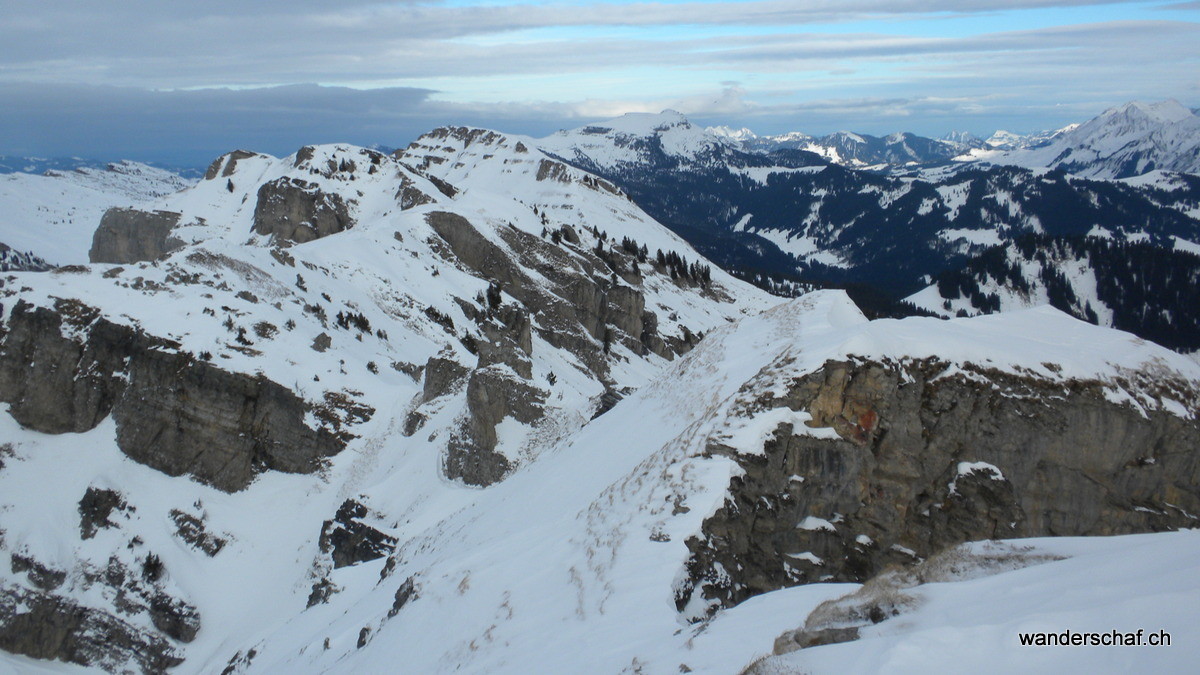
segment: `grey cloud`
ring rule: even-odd
[[[0,153],[48,156],[76,155],[106,159],[126,158],[194,165],[203,164],[220,153],[239,147],[276,154],[288,154],[304,144],[330,142],[401,144],[431,127],[441,111],[426,109],[429,90],[392,88],[366,91],[306,85],[251,90],[151,91],[142,89],[72,85],[0,84],[0,99],[5,101],[5,115],[0,118]]]
[[[865,0],[798,2],[791,0],[670,4],[649,2],[622,5],[618,11],[599,2],[581,5],[537,4],[468,7],[388,2],[341,2],[336,10],[320,2],[137,2],[113,3],[83,2],[54,3],[14,1],[0,30],[0,79],[121,84],[162,87],[225,84],[264,84],[306,81],[350,81],[355,74],[380,79],[437,70],[443,52],[464,47],[446,40],[522,29],[573,26],[609,27],[702,24],[739,25],[796,25],[874,17],[911,17],[947,14],[956,15],[1019,8],[1105,4],[1119,0]],[[570,52],[578,43],[562,43],[563,51]],[[479,56],[476,65],[494,60]]]

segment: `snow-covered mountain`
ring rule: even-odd
[[[328,352],[315,352],[289,335],[319,330],[302,314],[274,340],[251,336],[266,378],[289,365],[327,383],[298,388],[358,386],[352,404],[331,411],[351,437],[316,473],[268,469],[233,494],[176,476],[122,442],[131,421],[117,411],[90,430],[51,436],[19,427],[5,414],[4,546],[17,562],[4,582],[0,638],[17,615],[31,622],[72,612],[108,630],[103,644],[74,632],[68,656],[110,669],[254,672],[411,671],[526,672],[530,669],[619,671],[634,664],[644,672],[730,672],[750,662],[816,603],[854,589],[841,583],[774,592],[806,582],[862,580],[888,563],[926,558],[940,542],[998,535],[993,518],[973,505],[1003,510],[1007,535],[1127,532],[1185,523],[1197,507],[1186,493],[1168,507],[1154,487],[1124,508],[1052,484],[1079,473],[1106,486],[1157,444],[1155,426],[1192,434],[1200,367],[1190,360],[1118,332],[1087,326],[1052,310],[947,322],[928,319],[868,322],[841,293],[825,291],[715,329],[685,357],[655,369],[651,382],[595,420],[569,423],[504,479],[481,491],[454,480],[439,444],[454,429],[436,412],[409,435],[413,406],[431,413],[421,387],[397,370],[361,368],[377,338],[351,339],[340,329]],[[1014,454],[1001,442],[955,443],[948,434],[974,433],[970,419],[925,433],[903,421],[947,393],[990,401],[969,409],[995,411],[993,438],[1028,437]],[[289,249],[313,294],[333,290],[348,261],[310,255],[355,229]],[[1095,396],[1062,404],[1044,419],[1025,386],[1068,392],[1086,382]],[[220,268],[262,299],[235,321],[249,321],[272,298],[252,270],[228,263]],[[1153,471],[1189,482],[1190,453],[1159,449]],[[937,513],[930,522],[886,523],[879,519],[898,499]],[[421,348],[414,334],[363,305],[358,308],[389,332],[396,350]],[[829,469],[828,457],[878,452],[878,465]],[[424,290],[459,285],[470,275],[441,265]],[[553,402],[582,380],[565,368],[558,385],[542,384]],[[69,330],[96,346],[96,326],[75,312]],[[147,375],[145,357],[134,354],[127,387],[138,389]],[[1095,406],[1127,433],[1122,438],[1093,427]],[[920,462],[920,474],[895,483],[885,477],[908,462]],[[1189,612],[1185,596],[1161,604],[1162,611]],[[241,368],[224,347],[213,361],[223,368]],[[362,264],[363,242],[344,241],[357,266]],[[538,340],[533,361],[560,358]],[[209,400],[189,376],[186,399]],[[523,425],[506,416],[497,431],[506,436]],[[963,462],[995,467],[997,473],[962,471]],[[438,385],[432,356],[423,389]],[[871,494],[839,493],[862,480]],[[372,258],[391,257],[381,236]],[[408,243],[423,235],[393,224]],[[201,281],[198,296],[222,291]],[[1105,509],[1099,530],[1089,509]],[[28,636],[20,645],[58,644]],[[142,265],[113,278],[155,270]],[[917,398],[895,398],[901,384]],[[989,381],[1018,389],[1003,395]],[[395,282],[391,294],[416,290]],[[457,350],[453,337],[437,355]],[[329,275],[303,264],[328,264]]]
[[[984,146],[988,143],[968,131],[956,130],[947,133],[939,139],[963,147],[971,148]]]
[[[1110,109],[1084,123],[1074,123],[1061,128],[1027,134],[998,130],[984,141],[964,132],[953,132],[937,140],[904,132],[881,137],[844,131],[818,137],[798,132],[772,136],[758,136],[747,128],[709,127],[707,133],[750,152],[767,153],[780,149],[793,149],[816,153],[828,161],[850,167],[895,172],[899,170],[939,168],[952,160],[961,165],[976,162],[1032,168],[1050,168],[1092,179],[1123,179],[1156,171],[1200,173],[1200,117],[1174,99],[1153,103],[1131,102]]]
[[[0,174],[15,173],[41,174],[47,171],[71,171],[77,169],[85,168],[102,170],[107,166],[107,162],[77,157],[46,158],[5,155],[0,155]]]
[[[869,320],[842,291],[821,291],[783,302],[725,273],[639,206],[615,181],[562,161],[587,159],[564,133],[550,142],[481,129],[444,126],[392,155],[347,145],[306,146],[285,159],[239,150],[218,158],[192,188],[98,216],[86,264],[2,275],[0,291],[0,555],[0,671],[102,670],[156,673],[461,672],[736,672],[764,653],[820,601],[843,595],[893,565],[909,565],[972,539],[1127,534],[1197,525],[1200,363],[1129,334],[1086,324],[1049,307],[962,319]],[[829,195],[859,188],[855,173],[796,153],[782,170],[719,142],[677,121],[640,119],[583,133],[601,166],[620,171],[652,159],[688,177],[719,169],[742,183],[780,188],[778,176],[821,176]],[[914,190],[917,201],[942,194],[930,186],[873,176],[871,184]],[[1164,617],[1195,614],[1190,595],[1160,602]],[[1181,211],[1162,208],[1162,232],[1187,221]],[[1065,177],[1051,176],[1042,190],[1067,189]]]
[[[124,161],[105,165],[101,168],[84,167],[68,170],[49,169],[40,174],[16,173],[0,174],[0,242],[19,252],[34,256],[54,265],[87,263],[87,255],[97,223],[108,208],[139,204],[180,190],[194,183],[174,173],[139,163]]]
[[[1006,151],[1042,147],[1054,139],[1077,128],[1079,124],[1073,123],[1062,128],[1042,131],[1025,134],[1020,134],[1004,130],[997,130],[980,144],[973,145],[977,149],[982,151]],[[984,156],[986,152],[976,153]]]
[[[576,164],[608,171],[619,171],[623,167],[636,167],[646,165],[668,165],[684,168],[710,166],[770,166],[771,162],[746,149],[730,138],[693,125],[681,114],[671,109],[658,114],[636,113],[570,130],[564,130],[537,141],[537,146],[546,152]]]
[[[106,170],[111,164],[140,164],[172,173],[191,181],[198,179],[203,175],[203,170],[195,167],[155,162],[133,162],[129,160],[114,161],[92,159],[77,157],[54,157],[50,158],[8,155],[0,155],[0,174],[14,173],[41,174],[48,172],[67,172],[79,169]]]
[[[972,137],[932,139],[905,132],[894,133],[884,137],[841,131],[820,137],[794,132],[778,135],[758,136],[746,128],[734,130],[727,127],[710,127],[705,130],[715,136],[739,144],[742,149],[760,153],[770,153],[777,150],[800,150],[817,154],[830,162],[850,167],[882,169],[934,163],[943,163],[983,145]]]
[[[993,146],[1004,153],[978,153],[972,156],[989,162],[1030,167],[1048,167],[1085,177],[1101,179],[1119,179],[1142,175],[1156,170],[1200,174],[1200,117],[1173,99],[1155,103],[1131,102],[1108,110],[1088,122],[1064,129],[1039,144],[1025,144],[1011,147],[1006,144]]]
[[[4,418],[4,550],[36,568],[15,564],[0,601],[0,645],[27,655],[156,672],[186,656],[192,672],[211,672],[281,627],[346,583],[333,569],[374,558],[396,536],[372,534],[369,544],[353,540],[374,517],[361,492],[379,481],[405,483],[402,507],[387,517],[443,520],[476,501],[479,488],[514,475],[655,375],[716,327],[765,305],[766,295],[705,265],[687,244],[654,222],[611,185],[550,159],[522,140],[479,130],[443,129],[424,137],[401,160],[349,145],[308,147],[285,159],[239,151],[219,158],[199,185],[136,209],[110,209],[102,219],[90,255],[99,264],[5,277],[2,396],[10,407]],[[28,638],[15,617],[53,622],[66,615],[86,617],[66,642]],[[92,449],[85,462],[53,458],[62,438]],[[64,571],[63,583],[28,581],[24,569]],[[29,509],[73,515],[51,528]],[[99,631],[118,636],[106,643],[84,638]],[[58,478],[36,479],[26,471],[52,470]],[[64,460],[78,472],[52,469]]]
[[[1195,207],[1200,184],[1191,176],[1161,173],[1122,182],[1087,181],[1056,171],[966,164],[926,178],[881,175],[822,162],[811,153],[752,153],[698,140],[705,137],[673,115],[654,124],[640,115],[642,136],[628,130],[617,137],[594,133],[595,129],[621,127],[620,120],[557,133],[544,141],[554,153],[617,184],[651,215],[688,239],[704,254],[728,270],[796,276],[818,284],[866,284],[898,299],[918,290],[941,271],[952,269],[984,251],[1028,232],[1070,237],[1101,233],[1119,240],[1144,241],[1170,249],[1200,243],[1200,216]],[[656,148],[667,145],[659,136],[685,129],[696,142],[676,145],[675,153],[654,152],[628,153],[627,148]],[[699,148],[690,156],[683,148]]]
[[[905,300],[923,310],[939,316],[966,316],[1038,306],[1048,304],[1091,323],[1128,330],[1172,348],[1188,351],[1200,350],[1200,254],[1200,249],[1178,240],[1174,249],[1136,242],[1116,242],[1099,234],[1087,237],[1053,237],[1029,234],[988,250],[967,262],[962,268],[942,272],[933,283]]]

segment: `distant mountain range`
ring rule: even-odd
[[[1103,311],[1125,302],[1074,290],[1083,303],[1068,303],[1062,293],[1037,294],[1037,273],[1027,272],[1013,294],[989,283],[974,265],[994,247],[1006,247],[1025,235],[1073,238],[1099,237],[1178,254],[1168,268],[1189,269],[1189,254],[1200,250],[1200,178],[1196,178],[1200,118],[1174,100],[1154,104],[1128,103],[1081,124],[1024,136],[1000,130],[985,140],[958,131],[938,140],[901,132],[882,137],[844,132],[817,137],[798,132],[761,137],[746,129],[695,127],[680,113],[634,114],[557,133],[531,142],[551,156],[611,181],[648,212],[725,270],[777,294],[792,295],[827,286],[847,288],[869,312],[888,315],[923,312],[941,315],[972,314],[1046,302],[1079,317],[1120,326],[1180,348],[1200,348],[1200,329],[1188,326],[1190,308],[1174,309],[1169,318],[1180,323],[1181,336],[1164,337],[1171,328],[1149,328],[1157,319]],[[131,161],[91,167],[86,160],[1,159],[0,165],[44,174],[13,173],[0,177],[0,242],[10,247],[3,264],[11,270],[85,261],[99,217],[109,207],[132,205],[179,190],[191,182],[175,174]],[[1056,269],[1097,260],[1096,254],[1068,261],[1080,248],[1056,239],[1048,265]],[[951,296],[946,275],[960,275],[959,295]],[[1161,282],[1183,283],[1189,272],[1172,273]],[[1172,291],[1149,298],[1151,306],[1177,295]]]
[[[993,163],[1059,169],[1072,174],[1090,178],[1115,179],[1135,177],[1156,170],[1191,173],[1200,173],[1200,116],[1173,100],[1150,104],[1132,102],[1106,111],[1097,117],[1053,137],[1044,144],[1015,148],[999,154],[975,153],[974,158]]]
[[[1130,104],[1082,125],[1032,137],[995,136],[993,143],[1016,150],[974,150],[951,163],[948,159],[903,176],[859,170],[844,165],[930,156],[934,148],[963,147],[970,139],[932,141],[902,134],[879,138],[843,133],[824,138],[822,145],[797,133],[763,142],[742,131],[718,133],[693,126],[681,114],[632,115],[555,134],[539,141],[545,151],[614,182],[647,211],[725,269],[777,291],[767,280],[792,279],[800,288],[828,285],[855,289],[856,301],[884,314],[942,310],[925,296],[919,307],[894,304],[991,249],[1028,234],[1062,237],[1104,236],[1116,242],[1140,243],[1165,252],[1194,250],[1200,243],[1200,176],[1157,171],[1122,180],[1097,180],[1157,166],[1188,167],[1186,159],[1199,136],[1187,133],[1196,117],[1176,103],[1153,105]],[[1175,294],[1148,295],[1149,312],[1169,311],[1168,327],[1180,332],[1168,342],[1185,349],[1200,349],[1200,332],[1190,322],[1196,306],[1171,306]],[[1148,334],[1154,321],[1148,314],[1139,321],[1125,320],[1119,325]],[[993,302],[951,306],[968,314],[995,310]],[[1067,146],[1093,149],[1086,164],[1083,151],[1064,155]],[[1070,174],[1067,168],[1085,169],[1091,179]],[[1046,167],[1032,167],[1036,157],[1047,157]],[[1180,274],[1169,276],[1178,284],[1190,276]],[[1026,305],[1045,301],[1027,294]],[[853,156],[847,148],[871,150]],[[1112,146],[1114,155],[1098,152]]]
[[[1200,513],[1200,363],[1150,341],[1186,347],[1195,327],[1198,176],[1158,172],[1120,181],[1083,179],[1054,170],[972,164],[931,179],[855,170],[800,147],[752,152],[669,114],[630,116],[539,139],[461,126],[437,127],[394,153],[341,144],[304,146],[285,158],[236,149],[215,159],[198,182],[136,163],[0,177],[1,270],[0,313],[0,672],[274,673],[811,673],[805,658],[830,658],[829,672],[996,670],[1031,662],[1013,635],[1026,627],[1140,626],[1178,636],[1175,647],[1136,653],[1142,671],[1187,673],[1200,655],[1195,639]],[[784,301],[727,274],[703,258],[770,283],[869,285],[896,310],[995,316],[870,320],[842,290],[818,290]],[[1112,651],[1040,650],[1043,671],[1102,670]],[[1062,300],[1090,320],[1137,331],[1148,340],[1025,303]]]
[[[1025,135],[999,130],[984,141],[966,132],[953,132],[937,139],[901,132],[882,137],[844,131],[818,137],[797,132],[761,137],[746,128],[710,127],[704,131],[750,152],[769,153],[783,148],[811,151],[834,163],[851,167],[884,170],[976,161],[1002,165],[1059,169],[1082,177],[1107,179],[1132,177],[1156,170],[1193,173],[1200,172],[1200,117],[1174,99],[1155,103],[1131,102],[1106,111],[1085,123]]]
[[[114,164],[138,164],[176,174],[188,180],[198,180],[204,172],[202,167],[188,166],[150,162],[136,162],[129,160],[112,161],[72,157],[47,158],[9,155],[0,155],[0,174],[20,173],[35,174],[42,174],[48,171],[63,172],[72,171],[80,169],[103,170]]]
[[[955,131],[936,139],[907,132],[898,132],[883,137],[847,131],[840,131],[822,136],[811,136],[802,132],[793,132],[777,135],[759,136],[746,128],[734,129],[722,126],[705,128],[708,133],[727,140],[738,148],[753,152],[768,153],[783,149],[803,150],[817,154],[831,162],[854,168],[885,170],[907,167],[944,164],[953,161],[967,161],[977,157],[994,157],[999,152],[1042,147],[1079,125],[1071,125],[1062,129],[1038,132],[1025,135],[999,130],[987,139],[982,139],[967,132]]]

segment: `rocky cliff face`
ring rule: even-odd
[[[815,372],[789,382],[783,395],[765,397],[753,405],[762,410],[784,408],[809,414],[808,427],[834,432],[819,438],[789,424],[779,424],[759,454],[743,454],[714,443],[708,451],[733,457],[745,473],[731,481],[725,504],[704,523],[702,534],[689,540],[688,582],[677,597],[681,608],[697,593],[712,607],[732,605],[758,593],[814,581],[864,581],[892,563],[909,564],[963,541],[1044,536],[1110,535],[1196,527],[1200,510],[1200,426],[1195,418],[1199,396],[1195,383],[1130,374],[1119,386],[1144,390],[1147,401],[1160,396],[1187,403],[1182,415],[1137,402],[1113,402],[1110,389],[1096,380],[1052,380],[968,365],[958,367],[934,358],[899,362],[861,359],[828,362]]]
[[[0,649],[37,659],[58,660],[78,665],[96,667],[112,672],[164,673],[183,662],[179,652],[171,642],[155,632],[139,628],[120,618],[93,608],[81,606],[61,597],[0,584]]]
[[[479,356],[473,370],[435,355],[425,367],[424,403],[452,391],[453,382],[465,383],[467,411],[449,440],[444,464],[447,476],[481,487],[500,481],[513,466],[509,458],[497,452],[496,426],[508,416],[527,425],[538,425],[546,413],[545,404],[550,392],[542,385],[532,382],[532,334],[579,360],[598,381],[609,382],[609,351],[617,343],[640,355],[655,354],[671,359],[691,348],[694,338],[686,326],[683,335],[664,340],[657,332],[657,315],[645,310],[644,294],[636,287],[643,281],[635,258],[623,252],[605,250],[605,258],[578,243],[575,233],[558,237],[558,243],[511,228],[499,228],[499,243],[486,237],[466,219],[454,213],[437,211],[428,214],[427,221],[447,247],[436,249],[449,261],[492,283],[483,307],[460,302],[466,315],[477,325],[483,338],[472,345]],[[515,302],[503,303],[503,296],[514,298]]]
[[[259,234],[271,236],[276,240],[297,243],[303,243],[343,231],[354,225],[345,202],[337,193],[322,192],[315,184],[294,177],[284,177],[264,184],[258,191],[258,199],[254,214],[254,231]]]
[[[323,459],[339,451],[345,442],[328,430],[313,430],[304,421],[310,407],[289,390],[265,378],[224,371],[177,349],[177,345],[105,319],[98,310],[76,301],[58,300],[54,309],[19,303],[13,308],[0,343],[0,399],[10,404],[10,414],[25,427],[47,433],[85,432],[110,415],[116,420],[118,446],[131,458],[171,475],[188,475],[226,491],[243,490],[264,468],[290,472],[311,472],[319,468]]]
[[[387,474],[413,483],[397,487],[398,499],[477,496],[526,467],[698,343],[701,335],[756,306],[763,296],[719,274],[701,277],[698,256],[610,187],[499,134],[468,134],[493,170],[521,172],[513,186],[469,176],[423,173],[376,151],[345,146],[310,146],[283,160],[239,151],[218,158],[198,185],[137,210],[112,211],[96,236],[96,264],[5,274],[0,281],[0,446],[0,648],[36,658],[145,672],[251,668],[255,634],[284,613],[336,611],[358,588],[349,578],[397,576],[388,589],[387,616],[404,623],[428,571],[399,570],[415,552],[407,522],[370,487]],[[356,649],[366,649],[377,626],[358,625]]]
[[[128,263],[158,260],[182,246],[183,242],[171,234],[179,222],[181,214],[167,211],[146,211],[129,208],[112,208],[105,213],[94,235],[89,257],[90,262],[113,263]]]

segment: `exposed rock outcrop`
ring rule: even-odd
[[[510,460],[495,450],[498,442],[495,428],[505,417],[510,416],[525,424],[533,424],[539,421],[544,413],[545,392],[527,383],[502,364],[475,369],[467,382],[467,416],[448,443],[444,469],[448,477],[473,485],[484,486],[500,481],[512,467]]]
[[[396,203],[404,210],[434,202],[434,198],[419,189],[412,180],[406,177],[402,177],[400,186],[395,194]]]
[[[41,659],[55,659],[115,672],[135,672],[158,673],[182,662],[182,655],[172,644],[193,642],[202,626],[197,608],[167,592],[160,582],[166,571],[158,556],[151,554],[131,558],[125,552],[113,555],[104,568],[81,562],[69,575],[66,570],[57,569],[26,554],[12,553],[10,566],[14,575],[23,575],[30,589],[0,581],[0,649]],[[67,596],[65,591],[94,588],[101,592],[89,594],[93,602],[102,596],[108,604],[97,607]],[[142,626],[148,622],[154,629],[129,623],[137,619]]]
[[[81,539],[92,539],[100,529],[115,527],[115,523],[110,519],[114,511],[123,511],[129,508],[119,493],[113,490],[89,487],[80,501],[78,509],[81,517],[80,525]]]
[[[125,672],[134,667],[144,673],[162,673],[183,662],[183,658],[169,640],[98,609],[82,606],[68,599],[7,584],[0,584],[0,649],[38,659],[53,659],[84,666],[100,668],[109,672]]]
[[[126,264],[135,262],[159,260],[183,246],[183,242],[170,234],[180,221],[181,214],[167,211],[145,211],[129,208],[110,208],[103,216],[94,236],[89,255],[90,262]]]
[[[260,470],[271,469],[296,473],[311,472],[319,468],[322,459],[340,451],[345,441],[325,429],[311,430],[303,420],[311,407],[288,389],[264,377],[228,372],[175,350],[170,343],[100,317],[98,311],[74,301],[59,300],[54,310],[20,303],[12,310],[0,347],[0,400],[10,403],[10,413],[23,426],[47,433],[82,432],[91,429],[111,413],[116,421],[118,446],[130,457],[170,475],[187,474],[223,490],[235,491],[246,487]]]
[[[0,272],[21,271],[45,271],[55,267],[32,252],[15,250],[0,241]]]
[[[205,174],[205,180],[213,180],[219,176],[224,177],[232,176],[236,170],[236,167],[239,161],[258,156],[262,156],[257,153],[243,150],[235,150],[219,157],[210,164]]]
[[[209,556],[215,556],[227,543],[226,539],[209,532],[203,519],[176,509],[170,512],[171,518],[176,525],[176,535],[185,542]]]
[[[335,569],[382,558],[390,554],[395,548],[397,539],[381,532],[362,521],[370,514],[367,507],[352,499],[347,499],[340,507],[332,520],[324,521],[319,542],[321,550],[331,556]]]
[[[810,427],[834,430],[836,441],[781,423],[760,454],[743,454],[715,444],[708,451],[732,456],[745,472],[731,481],[725,505],[703,524],[703,536],[689,539],[688,582],[678,589],[678,607],[700,599],[707,607],[729,606],[762,592],[813,581],[864,581],[890,563],[910,563],[967,540],[1042,536],[1114,535],[1200,525],[1193,514],[1200,513],[1200,430],[1196,419],[1197,393],[1188,383],[1166,380],[1150,385],[1134,373],[1114,386],[1184,402],[1190,416],[1180,416],[1149,405],[1144,410],[1106,398],[1106,385],[1096,381],[1050,380],[964,365],[956,372],[946,362],[931,360],[903,362],[829,361],[819,370],[790,383],[785,396],[758,401],[761,410],[785,407],[811,415]]]
[[[498,228],[500,243],[490,240],[463,217],[449,212],[432,212],[426,220],[448,248],[446,258],[493,283],[483,308],[460,301],[464,313],[475,322],[484,338],[474,347],[479,359],[467,383],[467,414],[448,442],[445,469],[448,476],[473,485],[487,485],[498,481],[512,468],[511,459],[496,451],[496,425],[509,416],[531,425],[541,420],[546,394],[530,382],[534,333],[551,345],[570,352],[600,381],[607,380],[609,351],[618,343],[638,354],[655,353],[668,358],[692,348],[691,340],[666,341],[657,334],[657,316],[646,308],[641,289],[618,282],[617,267],[625,274],[637,267],[617,251],[606,251],[611,263],[589,249],[568,242],[560,245],[514,228]],[[423,401],[429,401],[447,392],[467,374],[467,367],[438,356],[426,365]],[[411,430],[419,429],[419,418],[412,417]],[[517,302],[503,302],[505,294]],[[542,277],[534,282],[531,272]]]
[[[423,390],[422,397],[424,401],[430,401],[446,394],[454,387],[461,383],[468,373],[469,369],[456,361],[438,356],[434,356],[429,359],[424,369]]]
[[[604,340],[619,341],[636,353],[643,354],[652,351],[666,357],[687,351],[690,345],[671,350],[657,334],[657,317],[646,311],[643,293],[635,287],[612,283],[608,278],[614,273],[609,265],[587,249],[577,249],[578,255],[571,255],[561,247],[528,233],[511,228],[499,228],[497,232],[508,251],[486,238],[463,217],[447,212],[433,212],[427,219],[432,228],[449,246],[454,259],[480,277],[494,280],[508,294],[516,299],[535,318],[533,330],[553,346],[568,350],[586,364],[593,373],[602,378],[607,374],[607,360],[604,355]],[[532,280],[524,270],[535,271],[551,283],[550,290]],[[615,252],[611,255],[624,268],[630,264]]]
[[[296,243],[303,243],[346,230],[354,226],[347,204],[338,193],[322,192],[317,185],[297,178],[282,177],[262,185],[259,190],[254,215],[254,231],[259,234],[273,236],[275,240]]]

